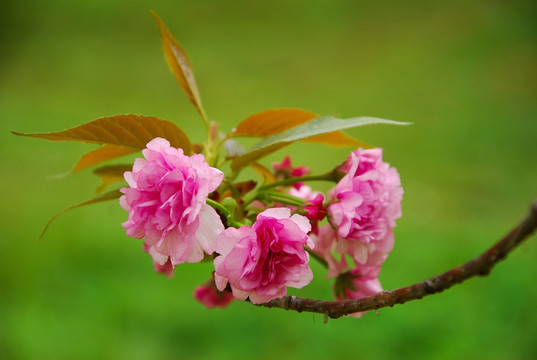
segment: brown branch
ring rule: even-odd
[[[494,266],[518,245],[532,234],[537,229],[537,201],[533,203],[529,213],[525,219],[501,240],[488,250],[479,256],[460,266],[419,283],[394,290],[383,291],[371,296],[358,299],[335,301],[318,300],[289,296],[282,298],[274,299],[267,303],[260,305],[271,308],[275,307],[300,312],[304,311],[324,314],[325,317],[336,318],[358,312],[368,311],[403,303],[413,300],[420,299],[426,296],[441,292],[472,277],[488,275]]]

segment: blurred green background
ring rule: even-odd
[[[42,241],[36,240],[48,219],[60,209],[91,197],[99,181],[87,171],[60,180],[49,177],[67,171],[79,156],[94,147],[85,144],[53,143],[10,135],[9,130],[26,132],[57,131],[104,116],[125,113],[153,115],[176,122],[196,141],[203,141],[203,124],[164,63],[158,33],[148,11],[154,9],[189,53],[207,113],[226,131],[250,114],[273,107],[298,107],[322,114],[346,117],[365,115],[412,122],[410,127],[375,126],[349,131],[354,136],[385,149],[384,158],[399,169],[404,187],[403,214],[396,229],[396,244],[381,273],[381,281],[387,289],[410,285],[471,259],[499,239],[526,214],[529,205],[537,196],[537,11],[532,1],[283,1],[77,1],[59,0],[51,2],[25,0],[0,2],[0,149],[3,155],[0,257],[0,359],[231,359],[251,357],[259,359],[372,358],[425,359],[438,358],[537,359],[537,247],[535,235],[485,278],[473,279],[442,294],[365,315],[362,319],[346,318],[323,323],[322,316],[259,308],[238,301],[225,310],[206,310],[191,297],[194,287],[208,279],[210,264],[181,265],[172,279],[153,273],[150,257],[141,251],[141,241],[126,237],[120,225],[127,215],[114,201],[79,209],[58,218]],[[297,144],[266,160],[266,164],[292,153],[294,162],[322,171],[343,160],[350,150]],[[316,278],[308,288],[289,293],[328,299],[332,296],[323,268],[313,265]]]

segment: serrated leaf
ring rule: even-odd
[[[70,210],[80,207],[96,203],[119,198],[122,194],[119,190],[115,190],[98,196],[92,199],[76,204],[64,209],[53,216],[48,222],[42,232],[39,238],[41,239],[51,224],[57,217]]]
[[[340,119],[329,116],[323,116],[303,124],[291,128],[283,132],[270,136],[253,146],[248,152],[241,156],[234,159],[231,164],[232,170],[236,171],[258,160],[263,157],[297,141],[309,139],[316,137],[320,138],[324,135],[333,133],[333,132],[360,126],[378,124],[407,125],[408,123],[399,122],[390,120],[368,117],[359,117],[347,119]]]
[[[83,155],[77,162],[71,171],[73,173],[84,169],[105,161],[135,152],[139,151],[138,149],[109,145],[105,145]]]
[[[284,108],[280,109],[273,109],[267,110],[251,115],[239,124],[234,131],[234,135],[266,137],[278,133],[282,132],[288,129],[312,120],[318,117],[318,115],[312,112],[294,108]]]
[[[118,164],[114,165],[109,165],[97,168],[92,172],[101,178],[102,183],[96,188],[96,193],[101,193],[107,187],[112,184],[120,181],[124,181],[124,172],[132,170],[132,164]]]
[[[196,108],[202,117],[206,120],[206,116],[202,106],[199,93],[190,62],[185,51],[173,36],[159,16],[153,11],[150,12],[156,23],[161,36],[164,55],[170,69],[176,78],[180,86],[187,95],[190,101]]]
[[[332,132],[366,125],[379,124],[406,125],[409,123],[398,122],[391,120],[369,117],[358,117],[347,119],[340,119],[330,116],[322,116],[324,117],[319,117],[302,125],[296,126],[285,131],[266,138],[252,147],[249,151],[253,151],[270,146],[277,143],[286,142],[293,142]]]
[[[23,133],[11,131],[15,135],[32,137],[45,139],[53,141],[74,141],[128,147],[136,149],[143,149],[149,141],[157,137],[165,138],[169,141],[171,145],[177,148],[182,148],[186,154],[190,154],[191,148],[191,144],[188,138],[185,134],[178,126],[171,122],[150,116],[128,114],[101,118],[90,122],[64,131],[43,133]]]
[[[318,118],[318,115],[312,112],[294,108],[283,108],[281,109],[272,109],[263,111],[252,115],[241,122],[233,132],[234,135],[243,136],[248,136],[267,137],[284,131]],[[364,147],[371,147],[366,144],[347,135],[340,131],[335,131],[328,133],[319,135],[304,139],[304,141],[318,143],[322,143],[333,146],[342,147],[347,146]]]

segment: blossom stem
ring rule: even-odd
[[[211,199],[207,199],[206,202],[209,205],[220,212],[220,213],[226,217],[228,225],[233,227],[238,228],[245,225],[233,219],[232,214],[229,213],[228,209],[227,209],[221,204]]]
[[[258,188],[258,190],[252,193],[244,199],[243,208],[255,200],[262,199],[265,195],[269,195],[270,198],[274,200],[280,201],[289,205],[300,206],[304,204],[305,200],[301,198],[293,196],[276,191],[270,191],[269,189],[279,186],[291,185],[298,182],[307,181],[329,181],[336,182],[340,180],[335,170],[332,171],[318,175],[312,175],[290,178],[264,185]]]
[[[208,140],[205,145],[206,159],[210,166],[214,167],[218,167],[219,149],[221,143],[218,140],[219,135],[218,128],[218,123],[214,122],[208,123],[207,119],[205,119],[206,124],[208,133]]]
[[[317,254],[312,250],[306,247],[306,251],[310,254],[311,257],[315,259],[320,263],[326,268],[328,268],[328,264],[322,257]]]
[[[337,182],[338,180],[335,171],[331,171],[324,174],[316,175],[310,175],[298,177],[293,177],[286,179],[267,184],[259,188],[261,191],[269,189],[274,187],[281,186],[291,185],[298,182],[313,181],[328,181]]]
[[[201,116],[206,129],[207,133],[210,134],[210,124],[207,116],[203,108],[202,109],[201,106],[198,109],[198,111],[200,115]]]
[[[270,199],[284,203],[288,205],[300,206],[304,205],[305,201],[305,199],[304,199],[287,194],[276,191],[265,191],[264,194],[266,194]]]
[[[233,134],[227,134],[220,138],[216,145],[216,149],[220,149],[225,142],[226,141],[231,138]],[[224,162],[228,160],[230,159],[225,159]]]

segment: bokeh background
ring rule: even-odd
[[[37,1],[2,1],[0,5],[0,121],[1,180],[0,297],[0,359],[191,359],[282,358],[297,359],[334,358],[423,359],[442,358],[537,359],[537,238],[533,237],[494,269],[490,276],[471,280],[441,294],[355,318],[331,320],[325,325],[321,316],[260,308],[238,301],[225,310],[206,310],[191,297],[194,287],[208,279],[210,264],[181,265],[172,279],[153,273],[150,257],[141,251],[141,241],[126,237],[120,224],[127,216],[114,201],[78,209],[59,217],[42,241],[36,240],[49,217],[64,207],[90,198],[99,181],[87,171],[60,179],[50,177],[67,171],[81,154],[94,148],[86,144],[56,143],[12,136],[8,131],[36,132],[62,130],[100,117],[122,113],[153,115],[177,122],[194,141],[204,141],[203,124],[164,63],[158,33],[148,11],[156,10],[189,53],[207,113],[226,131],[252,113],[276,107],[297,107],[323,114],[344,117],[367,115],[414,123],[408,127],[374,126],[348,131],[364,141],[383,147],[385,160],[398,168],[404,187],[403,215],[396,229],[396,244],[380,275],[385,289],[410,285],[471,259],[499,239],[526,214],[529,205],[537,196],[537,11],[533,1],[284,1],[162,1]],[[266,165],[291,153],[295,162],[323,172],[344,159],[350,150],[297,144],[266,160]],[[331,299],[331,290],[323,269],[314,264],[315,280],[308,288],[289,293]]]

